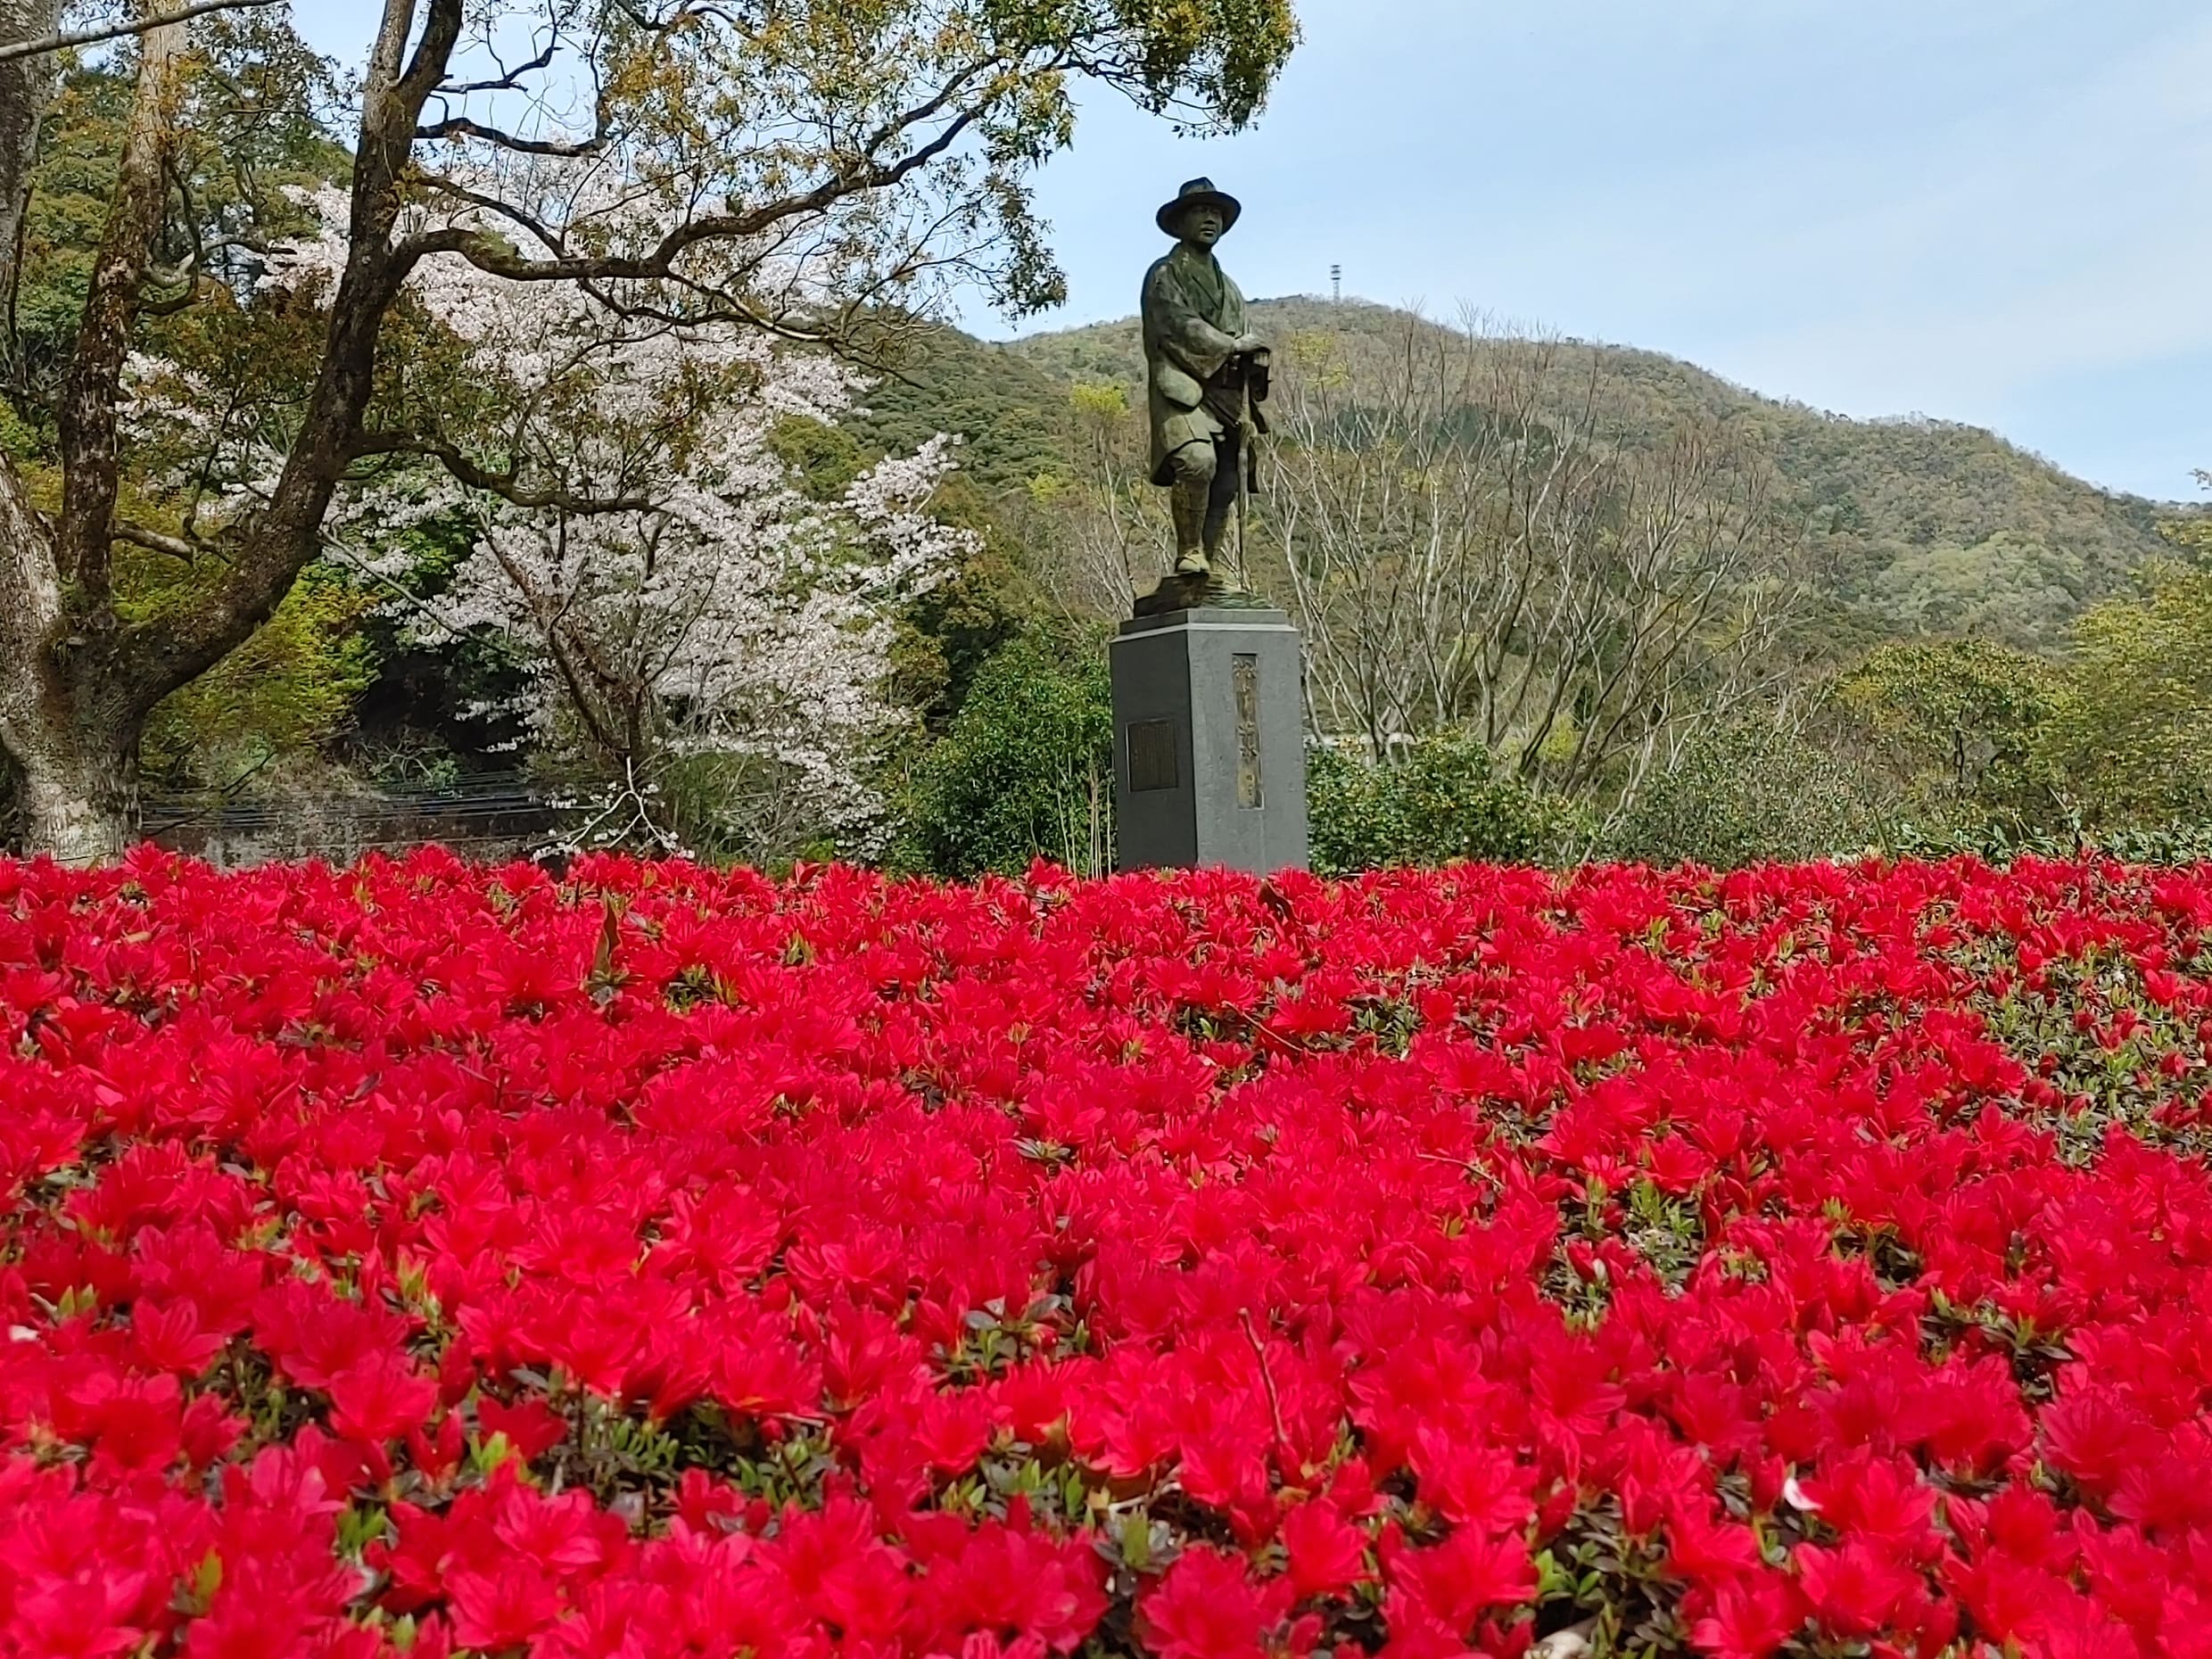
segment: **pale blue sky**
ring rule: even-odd
[[[1321,292],[1341,261],[1348,293],[1448,313],[1468,302],[1501,319],[1671,352],[1762,392],[1857,416],[1919,413],[1986,425],[2098,483],[2167,499],[2195,496],[2191,468],[2212,466],[2212,18],[2198,0],[1300,0],[1307,37],[1257,128],[1229,141],[1192,142],[1109,97],[1088,101],[1074,149],[1046,168],[1038,195],[1071,284],[1069,307],[1029,327],[1125,316],[1156,240],[1151,211],[1184,177],[1206,172],[1247,203],[1223,258],[1250,294]],[[300,0],[301,17],[318,44],[357,64],[370,21],[365,0]],[[1005,323],[971,311],[969,325],[997,334]]]

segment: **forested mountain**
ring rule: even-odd
[[[1563,398],[1599,386],[1610,427],[1623,446],[1652,443],[1688,413],[1721,418],[1755,430],[1782,475],[1792,511],[1803,515],[1814,579],[1835,603],[1820,627],[1839,653],[1896,633],[1969,633],[2042,650],[2060,645],[2067,627],[2087,606],[2125,588],[2130,572],[2167,546],[2156,525],[2175,508],[2099,489],[1979,428],[1931,419],[1853,420],[1750,392],[1693,366],[1654,352],[1579,343],[1560,352]],[[939,428],[964,434],[969,469],[990,491],[1007,491],[1070,466],[1069,395],[1079,384],[1142,388],[1142,360],[1135,319],[1128,319],[995,343],[942,330],[918,340],[901,373],[875,389],[857,433],[872,445],[908,446]],[[1294,298],[1255,302],[1255,326],[1279,343],[1324,343],[1357,386],[1387,353],[1405,351],[1422,326],[1399,310],[1362,302]]]

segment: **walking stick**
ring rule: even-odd
[[[1264,346],[1243,358],[1244,369],[1240,377],[1240,436],[1236,506],[1236,586],[1239,590],[1250,593],[1246,537],[1249,498],[1257,491],[1259,442],[1267,427],[1258,406],[1267,398],[1267,376],[1271,357]],[[1257,393],[1253,386],[1256,374],[1259,383]]]
[[[1246,559],[1246,524],[1248,491],[1256,460],[1257,431],[1252,417],[1252,402],[1249,379],[1250,363],[1248,359],[1244,373],[1240,376],[1240,437],[1236,502],[1235,506],[1236,536],[1234,587],[1239,591],[1249,591]]]

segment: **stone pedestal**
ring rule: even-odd
[[[1115,739],[1118,866],[1123,870],[1213,865],[1263,873],[1307,867],[1308,831],[1300,640],[1286,615],[1271,607],[1199,606],[1141,616],[1123,623],[1110,649]]]

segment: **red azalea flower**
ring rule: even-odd
[[[1473,1528],[1459,1528],[1440,1544],[1427,1548],[1397,1549],[1387,1554],[1386,1564],[1392,1585],[1409,1590],[1423,1605],[1455,1631],[1470,1632],[1479,1616],[1489,1609],[1528,1600],[1536,1591],[1536,1577],[1525,1540],[1519,1536],[1487,1537]]]
[[[186,1378],[197,1376],[225,1344],[222,1334],[202,1329],[196,1309],[191,1302],[181,1299],[172,1301],[140,1301],[132,1309],[131,1330],[138,1363],[153,1369],[169,1371]]]
[[[1140,1616],[1148,1647],[1161,1659],[1259,1659],[1269,1652],[1269,1638],[1289,1616],[1293,1591],[1286,1581],[1253,1581],[1242,1560],[1201,1545],[1186,1551],[1140,1602]]]
[[[815,1515],[787,1515],[774,1558],[795,1596],[813,1616],[836,1627],[850,1639],[883,1640],[889,1638],[905,1617],[910,1589],[899,1556],[875,1539],[871,1512],[848,1498],[838,1498]]]
[[[436,1402],[437,1386],[434,1379],[417,1373],[402,1353],[383,1349],[350,1363],[345,1369],[329,1377],[326,1386],[333,1403],[332,1424],[343,1437],[366,1445],[380,1447],[422,1425]]]
[[[149,1632],[133,1620],[150,1574],[118,1567],[92,1568],[68,1580],[51,1574],[13,1586],[8,1605],[0,1610],[0,1628],[11,1652],[23,1655],[51,1655],[53,1659],[105,1659],[139,1648]]]
[[[504,1435],[509,1446],[524,1463],[531,1462],[568,1436],[569,1424],[541,1399],[528,1396],[509,1406],[486,1394],[476,1400],[476,1412],[483,1439],[487,1441],[494,1435]]]
[[[1283,1517],[1279,1530],[1288,1555],[1288,1575],[1297,1598],[1300,1601],[1346,1591],[1366,1575],[1365,1555],[1367,1540],[1365,1531],[1343,1518],[1325,1499],[1296,1505]]]
[[[1846,1639],[1863,1638],[1887,1627],[1894,1614],[1922,1587],[1919,1574],[1869,1544],[1853,1541],[1836,1550],[1811,1545],[1801,1546],[1792,1554],[1792,1565],[1816,1617],[1833,1633]]]
[[[54,1424],[63,1437],[93,1446],[95,1473],[111,1477],[126,1471],[162,1469],[170,1464],[183,1448],[183,1420],[177,1381],[174,1375],[134,1376],[98,1371],[64,1388],[54,1399]]]
[[[930,1565],[914,1597],[916,1619],[933,1652],[950,1651],[950,1643],[966,1644],[979,1636],[1035,1645],[1038,1651],[1066,1654],[1083,1643],[1106,1612],[1105,1564],[1096,1551],[1079,1542],[1056,1543],[1037,1533],[987,1523],[970,1535],[963,1531]]]
[[[1861,1542],[1900,1561],[1930,1560],[1942,1548],[1932,1525],[1937,1495],[1922,1482],[1913,1465],[1903,1459],[1878,1457],[1862,1448],[1857,1453],[1803,1482],[1802,1487],[1825,1523],[1850,1541]]]
[[[1762,1559],[1756,1535],[1748,1524],[1712,1516],[1710,1501],[1692,1495],[1679,1495],[1669,1506],[1666,1522],[1666,1539],[1669,1562],[1683,1577],[1694,1582],[1720,1585],[1760,1567]]]
[[[1102,1516],[1144,1515],[1176,1564],[1138,1597],[1156,1644],[1301,1654],[1378,1550],[1389,1650],[1423,1659],[1531,1646],[1529,1548],[1594,1503],[1664,1550],[1699,1647],[1751,1654],[1806,1633],[1927,1659],[1961,1630],[2038,1653],[2190,1652],[2212,1562],[2212,1444],[2198,1424],[2212,1374],[2212,1178],[2183,1151],[2115,1125],[2085,1160],[2052,1128],[2084,1105],[2186,1134],[2212,1018],[2201,970],[2212,878],[2084,861],[1549,872],[1478,867],[1260,883],[1222,871],[1084,882],[1055,871],[950,888],[822,866],[796,884],[618,857],[491,872],[429,851],[400,861],[220,873],[161,854],[94,872],[0,863],[0,1183],[17,1194],[0,1265],[0,1642],[40,1654],[115,1647],[374,1659],[338,1511],[375,1494],[391,1530],[365,1545],[384,1612],[416,1615],[426,1659],[479,1637],[559,1659],[747,1650],[764,1659],[1035,1659],[1080,1644],[1102,1616]],[[672,1509],[592,1499],[557,1447],[586,1417],[579,1455],[649,1463]],[[1787,1572],[1766,1566],[1752,1518],[1795,1504],[1812,1523]],[[521,1454],[486,1478],[466,1457],[468,1428]]]
[[[558,1576],[529,1559],[508,1557],[488,1569],[456,1568],[446,1575],[454,1638],[461,1647],[496,1651],[525,1643],[549,1628],[562,1612],[563,1601]]]
[[[1770,1570],[1726,1581],[1714,1591],[1711,1612],[1693,1623],[1690,1639],[1699,1651],[1716,1659],[1766,1659],[1803,1627],[1807,1611],[1804,1598],[1792,1582]]]

